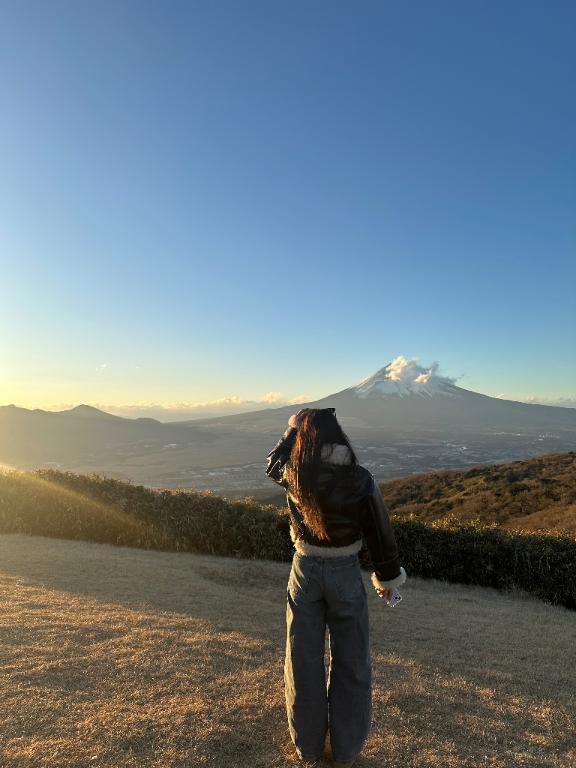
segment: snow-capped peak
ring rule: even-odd
[[[359,398],[375,398],[393,395],[405,396],[418,395],[425,397],[431,397],[437,395],[454,395],[458,393],[458,388],[454,386],[455,379],[439,375],[438,370],[439,365],[436,361],[428,368],[418,365],[416,357],[408,360],[402,356],[398,356],[388,364],[349,389]]]

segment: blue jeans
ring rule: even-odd
[[[284,674],[286,707],[290,735],[299,755],[305,758],[315,758],[322,754],[328,727],[333,759],[339,762],[353,761],[360,753],[370,730],[372,713],[372,684],[367,595],[357,554],[347,556],[329,557],[305,555],[295,552],[287,587],[286,622],[287,626]],[[330,664],[327,684],[325,672],[325,637],[326,625],[329,631]]]

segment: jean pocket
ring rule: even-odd
[[[297,557],[293,562],[288,581],[287,590],[294,601],[304,599],[309,588],[311,576],[312,564],[308,563]]]
[[[344,601],[357,600],[367,595],[362,575],[355,567],[354,569],[339,569],[334,572],[334,578],[337,592],[339,599]]]

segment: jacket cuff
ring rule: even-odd
[[[400,574],[396,577],[392,579],[386,581],[382,581],[378,579],[375,572],[372,572],[371,577],[372,584],[376,588],[393,588],[398,586],[402,584],[406,581],[407,575],[403,567],[401,565],[400,570]]]

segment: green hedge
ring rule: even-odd
[[[251,498],[231,502],[209,492],[172,489],[158,491],[96,474],[86,475],[43,469],[30,472],[6,471],[0,474],[0,532],[85,540],[144,548],[183,551],[271,559],[290,559],[290,548],[283,529],[284,515],[277,506],[261,505]]]
[[[395,521],[392,517],[398,545],[406,572],[425,578],[432,578],[466,584],[472,584],[504,590],[521,589],[545,600],[576,609],[576,538],[567,531],[552,532],[516,531],[499,529],[497,524],[485,525],[479,519],[464,524],[453,517],[427,524],[417,520]]]
[[[184,551],[250,558],[290,561],[293,552],[286,509],[258,503],[253,497],[230,501],[206,491],[184,490],[153,490],[96,474],[86,475],[43,469],[30,472],[6,471],[0,474],[0,532],[84,540],[153,549]],[[478,520],[464,524],[453,518],[427,524],[414,519],[396,520],[392,517],[402,562],[409,575],[505,589],[519,588],[551,602],[576,609],[576,538],[567,532],[542,533],[502,530],[495,525],[485,526]],[[363,567],[371,567],[367,553],[364,549],[360,556]]]

